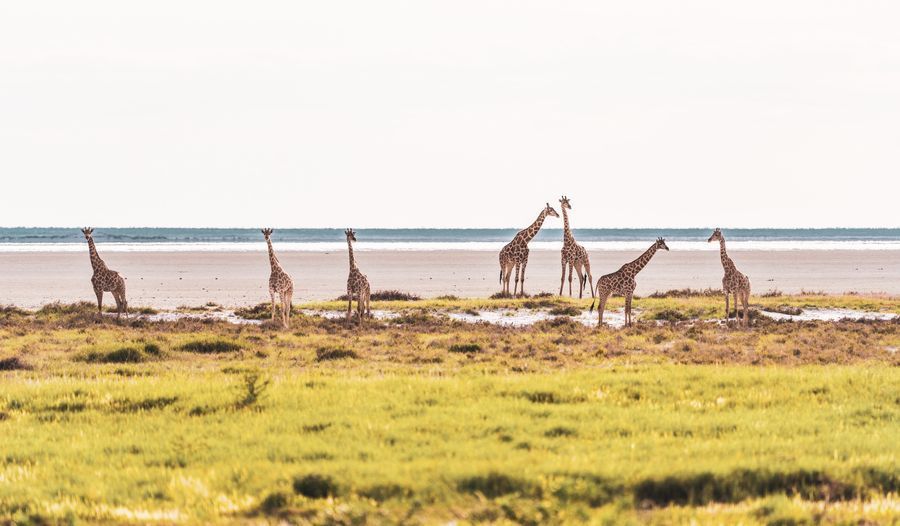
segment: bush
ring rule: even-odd
[[[674,322],[679,321],[684,321],[690,318],[686,315],[680,311],[673,309],[665,309],[655,313],[650,316],[650,319]]]
[[[557,426],[548,430],[544,434],[544,436],[550,438],[576,436],[577,432],[573,429],[568,427],[561,426]]]
[[[549,312],[550,315],[557,316],[579,316],[582,312],[580,308],[572,305],[560,305],[552,308]]]
[[[316,361],[318,362],[343,359],[355,359],[359,357],[354,351],[341,348],[329,348],[321,347],[316,350]]]
[[[411,293],[395,290],[386,290],[382,291],[376,291],[370,295],[370,299],[373,301],[417,301],[422,300],[420,296]],[[348,301],[348,294],[344,294],[335,299],[335,301]]]
[[[458,353],[472,353],[481,352],[482,350],[481,346],[476,343],[466,343],[462,344],[452,344],[448,349],[449,352]]]
[[[256,305],[248,307],[242,307],[235,310],[235,315],[241,318],[251,320],[258,320],[269,319],[271,316],[271,303],[260,303]]]
[[[895,492],[900,486],[900,478],[895,474],[870,470],[860,470],[846,481],[842,481],[816,470],[801,470],[785,472],[762,470],[739,469],[726,474],[701,473],[646,480],[635,485],[634,492],[637,501],[647,501],[657,505],[668,505],[672,504],[698,506],[713,502],[730,503],[777,494],[796,496],[809,501],[832,500],[846,500],[860,497],[873,490],[883,493]]]
[[[260,504],[260,510],[266,514],[272,514],[281,510],[287,506],[289,499],[288,495],[281,492],[274,492],[267,495]]]
[[[0,371],[25,370],[30,370],[31,366],[22,361],[19,357],[8,357],[10,358],[0,359]]]
[[[338,495],[338,487],[331,477],[320,475],[314,473],[296,477],[293,482],[293,489],[296,493],[309,498],[320,499]]]
[[[161,351],[157,345],[151,343],[144,346],[143,351],[134,347],[125,347],[106,352],[98,351],[91,351],[84,355],[83,360],[90,363],[141,363],[147,361],[150,355],[157,357],[161,355]]]
[[[237,343],[232,341],[222,340],[197,340],[183,344],[180,348],[181,351],[205,354],[211,354],[232,352],[241,351],[241,346]]]

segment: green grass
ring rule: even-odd
[[[900,368],[900,322],[776,323],[761,320],[751,331],[711,324],[671,325],[641,324],[621,330],[587,328],[565,317],[522,329],[452,322],[430,312],[423,299],[399,321],[371,321],[364,327],[298,315],[290,330],[189,321],[170,323],[100,320],[85,306],[57,306],[37,314],[0,308],[0,518],[0,522],[212,523],[281,520],[304,523],[495,522],[526,523],[710,523],[774,524],[900,522]],[[705,308],[706,296],[653,299],[659,309]],[[897,306],[882,298],[858,298],[889,312]],[[784,304],[826,300],[774,297]],[[830,298],[831,303],[855,303],[856,297]],[[469,308],[474,300],[440,300]],[[530,301],[573,302],[541,297]]]
[[[159,516],[205,522],[276,513],[323,518],[334,505],[321,499],[330,495],[343,505],[341,514],[400,519],[408,506],[417,506],[420,519],[443,520],[482,513],[544,520],[601,515],[618,505],[623,518],[650,504],[663,517],[669,504],[699,506],[778,496],[841,501],[882,497],[900,490],[897,437],[900,432],[900,377],[893,369],[867,366],[780,368],[621,365],[605,369],[494,376],[463,373],[445,378],[414,375],[364,376],[292,371],[274,377],[263,401],[247,408],[243,377],[215,372],[186,375],[178,372],[136,377],[103,376],[95,379],[7,377],[0,403],[5,418],[0,424],[4,458],[0,471],[0,516],[60,518],[69,513],[87,521]]]

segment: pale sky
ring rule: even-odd
[[[335,1],[305,2],[151,1],[34,1],[0,2],[0,226],[28,226],[525,227],[547,202],[566,194],[573,200],[572,222],[575,227],[755,227],[900,226],[900,1],[699,1]]]

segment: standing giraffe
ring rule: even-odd
[[[351,229],[346,229],[345,233],[347,240],[349,255],[349,262],[350,268],[347,283],[348,308],[347,311],[347,321],[351,321],[351,310],[354,293],[357,298],[357,308],[360,325],[363,323],[364,311],[366,316],[371,316],[370,305],[370,286],[366,276],[362,274],[356,264],[353,250],[352,243],[356,241],[355,232]]]
[[[93,238],[92,239],[93,228],[86,227],[81,230],[88,243],[91,264],[93,269],[93,274],[91,280],[98,304],[98,312],[102,313],[102,302],[104,292],[111,292],[117,304],[117,320],[123,312],[127,315],[127,303],[125,289],[125,281],[119,273],[108,268],[97,252]]]
[[[743,307],[743,324],[749,327],[749,310],[748,306],[750,293],[750,282],[748,278],[738,270],[726,251],[725,239],[720,229],[716,228],[711,236],[709,237],[708,242],[718,240],[720,244],[720,256],[724,272],[724,276],[722,282],[725,296],[726,316],[726,320],[730,317],[729,294],[734,294],[735,318],[738,318],[738,303],[739,297]]]
[[[513,295],[515,295],[518,287],[519,294],[524,295],[525,270],[527,265],[529,252],[528,243],[539,231],[546,216],[559,217],[558,213],[547,202],[545,207],[534,222],[527,228],[517,233],[511,242],[504,246],[499,255],[500,271],[500,280],[504,294],[509,295],[509,281],[513,268],[515,268],[515,277]],[[521,282],[520,279],[520,268],[521,270]]]
[[[602,276],[598,281],[596,287],[596,293],[599,300],[598,311],[598,326],[602,325],[602,321],[606,303],[611,294],[621,295],[625,296],[625,322],[627,327],[632,324],[631,309],[633,294],[636,287],[635,277],[646,265],[659,248],[669,250],[664,239],[660,237],[651,247],[635,260],[622,266],[618,271]],[[594,307],[594,302],[592,302],[590,312]]]
[[[272,305],[272,314],[271,319],[275,321],[276,305],[276,293],[280,299],[281,321],[284,327],[289,327],[290,323],[290,317],[292,306],[293,282],[290,276],[285,272],[276,256],[272,245],[271,238],[273,231],[270,227],[261,231],[268,246],[268,252],[271,269],[269,281],[269,289]]]
[[[570,229],[567,210],[571,210],[570,200],[563,195],[560,201],[564,222],[564,233],[563,238],[564,242],[561,254],[562,273],[559,296],[562,296],[567,264],[569,273],[569,296],[572,296],[573,269],[577,271],[580,287],[579,298],[582,298],[584,285],[590,285],[592,298],[594,297],[593,283],[588,253],[585,248],[577,243]]]

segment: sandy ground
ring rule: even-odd
[[[268,261],[266,253],[231,253],[174,252],[170,253],[105,253],[106,263],[126,277],[130,305],[168,309],[214,302],[226,306],[239,306],[268,301]],[[740,269],[750,277],[754,294],[776,289],[788,294],[808,291],[900,294],[900,251],[736,251],[731,255]],[[491,252],[455,251],[406,252],[374,251],[357,253],[358,263],[375,290],[396,289],[431,297],[450,293],[462,297],[485,297],[499,290],[497,255]],[[0,253],[0,302],[32,309],[52,301],[95,301],[89,280],[92,272],[86,253]],[[638,277],[638,295],[678,288],[721,288],[722,269],[717,252],[659,252]],[[282,264],[295,280],[294,304],[307,300],[330,299],[344,293],[348,266],[346,252],[328,253],[289,252],[279,255]],[[559,252],[533,250],[527,270],[526,292],[558,291],[560,282]],[[608,251],[591,253],[594,280],[638,256],[638,252]],[[108,293],[104,302],[113,302]]]

